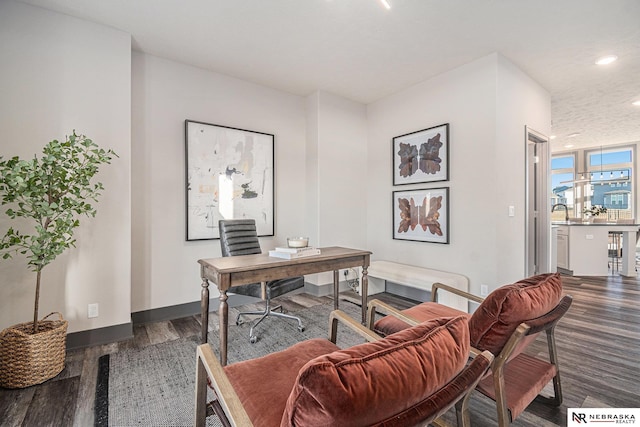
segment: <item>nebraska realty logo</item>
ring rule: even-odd
[[[567,412],[567,427],[584,426],[593,424],[602,425],[621,424],[630,425],[634,425],[640,417],[640,408],[569,408]]]

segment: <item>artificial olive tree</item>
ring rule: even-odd
[[[104,188],[100,182],[93,183],[92,179],[98,172],[101,164],[109,164],[116,154],[111,150],[105,150],[83,135],[76,135],[75,131],[62,142],[53,140],[44,147],[42,155],[29,160],[23,160],[16,156],[6,160],[0,157],[0,193],[2,197],[2,205],[8,205],[5,214],[15,223],[7,230],[0,243],[0,252],[5,260],[18,252],[27,256],[29,270],[36,272],[36,283],[33,326],[33,333],[38,333],[38,310],[42,269],[68,248],[75,245],[74,229],[80,225],[78,217],[85,215],[93,217],[96,213],[95,203]]]

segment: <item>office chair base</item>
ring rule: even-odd
[[[248,315],[260,316],[257,320],[253,321],[249,333],[249,342],[252,344],[256,343],[258,339],[257,335],[254,334],[254,330],[263,320],[269,316],[284,318],[298,321],[298,332],[304,332],[305,328],[300,318],[284,313],[282,306],[277,306],[272,309],[268,303],[266,309],[262,311],[242,312],[237,315],[236,322],[236,326],[244,323],[241,318],[241,316]],[[274,311],[280,308],[280,312]]]

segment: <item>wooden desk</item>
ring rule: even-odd
[[[209,300],[209,280],[216,284],[220,293],[219,321],[220,327],[220,361],[223,366],[227,364],[227,348],[228,316],[227,291],[234,286],[328,271],[333,271],[334,299],[334,308],[338,309],[339,279],[339,270],[354,267],[363,267],[360,293],[362,297],[362,323],[366,321],[366,312],[368,285],[367,270],[369,266],[371,252],[360,250],[338,247],[321,248],[321,254],[312,256],[289,260],[271,257],[267,254],[249,255],[203,259],[198,261],[201,267],[202,286],[201,297],[201,313],[202,317],[201,334],[201,343],[207,343]]]

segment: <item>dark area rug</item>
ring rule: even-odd
[[[95,407],[95,426],[192,426],[194,421],[195,377],[195,352],[199,341],[197,335],[150,346],[140,349],[128,349],[100,357]],[[302,333],[297,330],[297,323],[275,318],[269,318],[262,322],[258,329],[259,341],[251,345],[248,338],[249,322],[236,327],[231,318],[228,336],[228,364],[257,357],[286,348],[300,341],[328,336],[328,318],[333,307],[333,303],[313,306],[293,313],[301,317],[306,329]],[[365,341],[351,330],[339,326],[338,345],[345,348]],[[360,307],[347,301],[341,301],[340,308],[356,319],[360,319]],[[218,355],[219,336],[216,331],[209,334],[209,341]],[[207,426],[221,426],[220,420],[211,415],[207,420]],[[217,326],[217,316],[211,316],[210,324]]]

